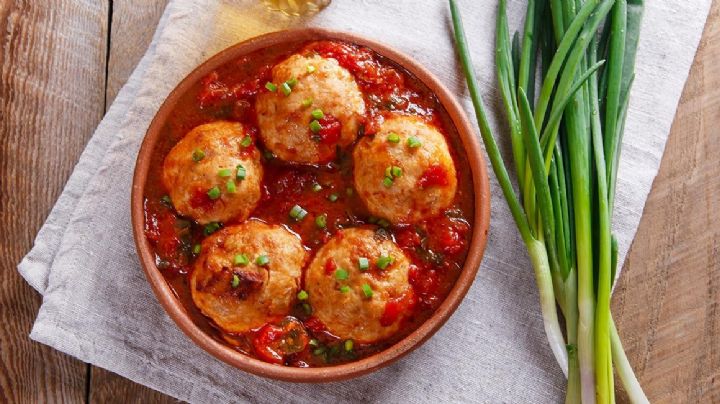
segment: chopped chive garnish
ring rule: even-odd
[[[303,303],[302,306],[304,311],[307,315],[311,315],[313,311],[312,312],[312,307],[307,303]]]
[[[373,295],[373,291],[369,284],[363,284],[361,288],[362,288],[363,293],[366,298],[371,298]]]
[[[391,166],[387,166],[385,170],[385,177],[389,177],[392,178],[392,168]]]
[[[381,228],[386,228],[390,226],[390,222],[388,220],[384,219],[378,219],[376,222],[378,226],[383,227]]]
[[[310,129],[313,133],[317,134],[322,128],[318,120],[312,120],[309,125]]]
[[[172,206],[172,201],[169,195],[163,195],[160,199],[162,203],[163,203],[169,206]]]
[[[401,168],[397,166],[393,166],[391,170],[391,173],[393,177],[400,177],[402,174],[402,170]]]
[[[349,275],[347,271],[345,269],[341,268],[340,268],[335,271],[335,278],[338,280],[347,280]]]
[[[407,139],[407,143],[408,147],[413,148],[417,148],[421,146],[423,144],[422,143],[417,137],[413,136],[412,136]]]
[[[289,213],[289,216],[297,221],[301,220],[306,216],[308,212],[298,205],[294,205],[291,209]]]
[[[385,270],[394,260],[395,259],[391,256],[381,256],[377,259],[376,264],[376,266],[380,269]]]
[[[329,195],[328,198],[329,201],[333,202],[337,201],[339,196],[338,195],[337,193],[333,193]]]
[[[236,179],[241,180],[245,179],[247,174],[246,170],[243,165],[239,165],[235,168],[237,169],[236,174]]]
[[[249,259],[246,254],[236,254],[234,257],[233,261],[234,265],[244,266],[248,264],[249,264]]]
[[[344,343],[344,347],[345,351],[349,352],[353,350],[354,344],[353,340],[346,340]]]
[[[361,271],[363,271],[369,269],[369,260],[365,257],[359,257],[358,260],[358,266]]]
[[[292,88],[298,83],[297,78],[294,77],[287,81],[286,82],[290,88]]]
[[[346,285],[344,285],[340,288],[340,292],[344,294],[348,293],[350,291],[350,287]]]
[[[267,82],[265,85],[265,88],[270,91],[273,92],[274,92],[277,90],[277,86],[271,82]]]
[[[301,290],[297,295],[298,300],[304,301],[302,300],[307,300],[309,296],[308,292],[304,290]]]
[[[319,346],[319,342],[318,340],[313,338],[309,341],[309,345],[315,347]]]
[[[252,143],[252,138],[249,136],[245,136],[241,141],[241,143],[240,143],[242,147],[249,147]]]
[[[289,95],[291,92],[292,91],[290,85],[286,82],[285,82],[281,84],[280,88],[283,93],[285,96],[289,96]]]
[[[307,65],[307,71],[308,73],[312,73],[316,71],[316,67],[312,65]]]
[[[313,349],[313,354],[316,356],[320,356],[324,354],[326,349],[321,347],[314,350]]]
[[[226,169],[221,169],[218,171],[218,175],[221,177],[230,177],[232,174],[232,170],[228,168],[224,168]]]
[[[236,185],[233,179],[229,179],[226,184],[226,189],[228,193],[235,193],[236,191]]]
[[[393,143],[399,143],[400,139],[399,135],[396,133],[392,132],[388,134],[387,138],[386,138],[388,142]]]
[[[352,187],[348,187],[347,189],[346,187],[346,195],[348,196],[352,196],[354,193],[354,191]]]
[[[211,188],[207,191],[208,198],[209,197],[211,200],[215,200],[219,198],[221,194],[221,193],[220,189],[216,186]]]
[[[193,254],[198,255],[201,251],[201,245],[199,244],[195,244],[193,247]]]
[[[237,274],[233,274],[233,277],[231,283],[232,288],[236,288],[239,286],[240,280],[239,276]]]
[[[313,103],[313,99],[311,98],[307,98],[302,101],[302,106],[304,107],[308,107],[312,105]]]
[[[263,157],[267,160],[272,160],[276,157],[275,156],[271,151],[268,150],[263,153]]]
[[[322,229],[327,227],[327,219],[326,215],[322,214],[324,215],[320,215],[315,218],[315,223],[317,227]]]
[[[322,190],[322,186],[320,184],[316,183],[314,185],[313,183],[312,189],[314,192],[318,192]]]
[[[255,261],[256,265],[261,266],[267,266],[265,265],[269,264],[270,260],[268,256],[263,254],[263,255],[258,256]]]
[[[195,149],[192,154],[192,158],[194,162],[198,162],[202,160],[205,156],[205,152],[203,150],[199,149]]]
[[[207,237],[208,236],[216,231],[220,228],[220,224],[217,222],[212,222],[207,224],[206,224],[204,228],[204,233]]]
[[[311,113],[311,115],[314,119],[319,120],[323,118],[324,118],[324,114],[322,110],[318,108],[319,109],[314,109]]]
[[[382,184],[386,187],[388,188],[392,186],[393,184],[393,180],[391,177],[385,176],[387,177],[384,177]]]

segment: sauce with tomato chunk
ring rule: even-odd
[[[428,318],[443,300],[458,277],[468,252],[472,230],[474,195],[468,162],[457,133],[444,109],[429,89],[410,73],[370,49],[352,44],[332,41],[298,42],[260,50],[227,63],[200,80],[181,98],[164,127],[153,155],[145,190],[145,235],[153,247],[157,266],[197,324],[206,332],[237,350],[260,360],[285,366],[317,367],[357,360],[387,348],[414,330]],[[408,280],[413,292],[388,300],[380,321],[383,326],[401,318],[403,322],[399,332],[386,340],[368,344],[338,338],[315,316],[306,296],[299,293],[292,310],[283,318],[272,319],[259,328],[238,335],[226,332],[197,310],[192,300],[188,280],[203,239],[221,228],[235,222],[201,224],[181,215],[175,210],[162,181],[163,161],[172,147],[194,127],[217,120],[236,121],[247,127],[253,143],[260,149],[264,171],[261,200],[249,218],[282,225],[299,236],[310,257],[341,229],[368,225],[396,243],[411,261]],[[254,104],[258,94],[267,90],[273,66],[295,53],[314,54],[334,59],[353,76],[362,92],[367,111],[357,137],[373,136],[389,114],[417,116],[436,127],[446,138],[457,172],[457,190],[453,204],[439,215],[419,222],[390,224],[386,219],[371,216],[354,189],[352,150],[354,145],[338,149],[331,161],[313,166],[283,162],[266,149],[259,138]],[[321,128],[314,134],[322,144],[335,145],[340,137],[342,123],[330,113],[318,119]],[[420,188],[448,185],[448,174],[441,166],[430,166],[416,184]],[[190,206],[207,210],[218,202],[203,188],[191,194]],[[258,279],[238,279],[237,296],[252,292]],[[288,215],[296,205],[306,211],[301,221]],[[332,275],[339,268],[331,258],[324,265],[325,272]],[[302,280],[299,290],[305,290]]]

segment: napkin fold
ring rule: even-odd
[[[29,337],[78,358],[185,401],[273,402],[362,401],[407,402],[465,401],[484,402],[558,402],[563,397],[564,379],[546,343],[532,269],[493,174],[492,179],[492,219],[487,251],[474,285],[453,317],[433,338],[406,358],[385,369],[351,381],[311,385],[273,381],[250,375],[224,364],[200,349],[176,327],[156,300],[139,265],[132,238],[129,203],[132,174],[139,145],[156,110],[175,85],[197,65],[227,46],[263,33],[296,26],[319,26],[358,33],[374,38],[406,52],[431,70],[460,100],[468,113],[472,109],[452,43],[451,26],[446,2],[437,0],[385,0],[337,1],[313,17],[291,18],[267,11],[260,1],[173,0],[168,4],[148,50],[91,138],[64,190],[18,270],[31,286],[43,295],[43,303]],[[622,261],[635,234],[646,199],[657,171],[677,104],[704,26],[711,0],[647,2],[619,174],[614,223]],[[497,1],[459,1],[483,95],[490,101],[498,99],[494,73],[494,29]],[[508,11],[511,26],[520,27],[524,10],[523,1],[510,1]],[[497,133],[505,133],[505,128],[492,121]]]

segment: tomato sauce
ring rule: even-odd
[[[299,367],[325,366],[355,360],[385,349],[414,330],[429,317],[445,297],[456,280],[467,255],[471,234],[474,196],[468,163],[459,138],[446,112],[429,89],[411,74],[368,48],[340,42],[321,41],[310,43],[299,42],[257,51],[221,66],[193,86],[179,101],[162,131],[159,142],[154,151],[145,191],[146,236],[154,248],[157,266],[197,324],[219,340],[246,354],[268,362]],[[370,225],[394,240],[412,261],[408,279],[414,292],[387,303],[380,323],[391,324],[403,313],[410,313],[397,335],[376,344],[362,344],[341,340],[329,332],[322,322],[312,315],[312,306],[298,299],[289,317],[244,334],[227,334],[199,312],[190,296],[188,277],[198,253],[196,246],[207,236],[228,223],[203,226],[186,217],[181,217],[173,208],[161,179],[163,160],[171,148],[195,126],[221,119],[241,122],[250,129],[251,135],[263,154],[264,174],[261,201],[250,217],[272,223],[281,224],[299,235],[311,255],[342,228]],[[370,215],[353,188],[352,146],[338,152],[333,160],[324,165],[299,165],[282,162],[265,149],[259,139],[254,107],[256,95],[264,91],[274,65],[296,52],[317,54],[335,59],[354,76],[363,94],[367,112],[359,136],[372,136],[388,114],[412,114],[432,123],[446,136],[457,169],[458,183],[454,204],[439,216],[416,223],[391,225],[384,220]],[[320,122],[319,142],[332,145],[339,140],[341,125],[336,118],[326,113]],[[419,180],[419,188],[447,184],[449,175],[440,167],[430,167]],[[288,211],[296,204],[305,208],[308,212],[323,212],[326,222],[324,229],[317,226],[312,213],[299,222],[288,218]],[[215,201],[209,198],[204,188],[191,197],[193,207],[210,207]],[[325,270],[332,274],[337,268],[333,261],[325,263]]]

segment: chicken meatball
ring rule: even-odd
[[[270,225],[254,220],[225,228],[204,240],[190,278],[191,295],[196,306],[226,332],[235,333],[245,332],[281,318],[288,314],[296,298],[302,269],[306,260],[306,252],[298,237],[279,225]]]
[[[334,59],[316,55],[306,56],[295,54],[272,68],[272,76],[274,91],[267,91],[258,95],[256,102],[257,119],[261,137],[267,148],[282,160],[301,163],[320,163],[330,161],[335,155],[337,146],[344,147],[349,145],[355,140],[365,113],[365,106],[362,94],[353,76]]]
[[[227,221],[232,219],[245,220],[255,207],[261,196],[261,185],[263,170],[260,160],[260,154],[244,126],[235,122],[220,121],[198,126],[193,129],[173,147],[165,159],[163,167],[163,182],[168,191],[175,208],[180,214],[191,217],[202,224]]]
[[[362,343],[370,343],[388,338],[397,332],[414,303],[414,294],[408,280],[410,262],[401,249],[390,240],[369,229],[353,228],[340,231],[319,250],[307,270],[305,276],[305,286],[315,315],[332,334],[344,339],[350,339]]]
[[[444,137],[436,128],[416,117],[406,116],[398,116],[386,120],[380,127],[375,136],[367,136],[360,140],[353,153],[354,163],[354,182],[359,195],[373,215],[385,218],[393,223],[412,223],[438,214],[453,202],[457,186],[457,179],[455,166]]]

